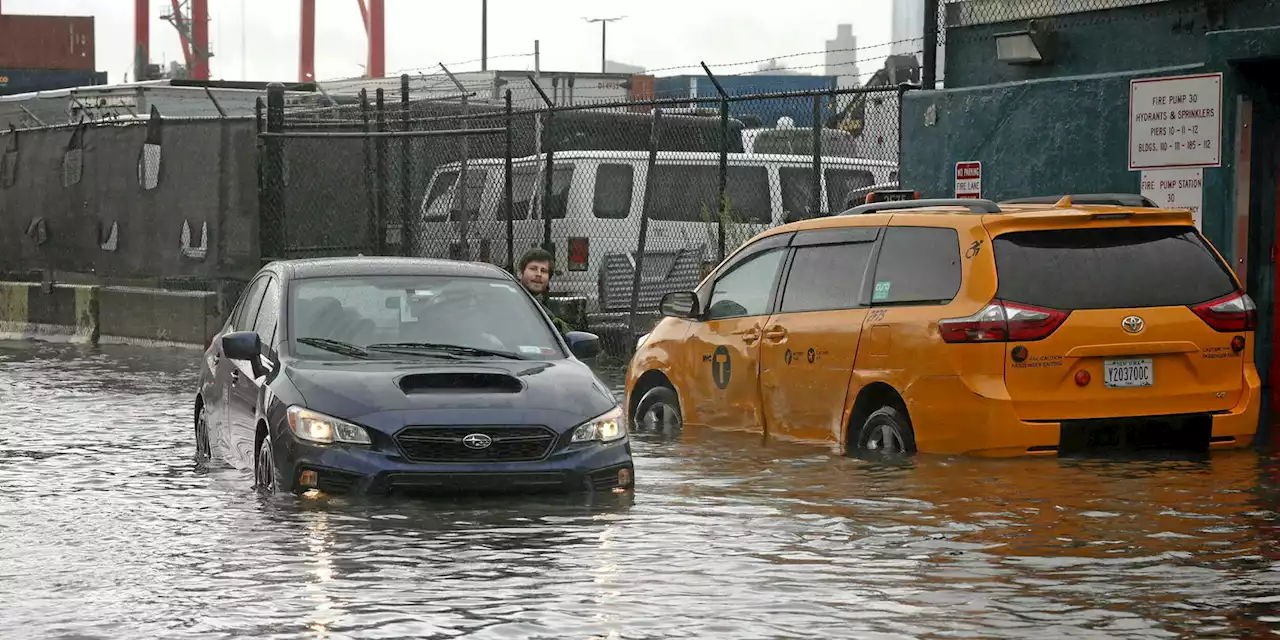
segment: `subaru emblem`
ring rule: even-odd
[[[1131,334],[1136,334],[1142,331],[1145,326],[1143,319],[1137,316],[1127,316],[1122,321],[1122,328],[1127,332]]]
[[[487,448],[492,444],[492,438],[486,434],[480,433],[474,433],[466,435],[462,439],[462,443],[470,449],[479,450]]]

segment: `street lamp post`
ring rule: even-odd
[[[624,19],[626,16],[606,18],[584,18],[587,22],[592,23],[597,22],[601,23],[602,29],[601,52],[601,73],[607,73],[606,52],[607,30],[607,23],[617,21]]]
[[[481,44],[482,48],[481,55],[481,63],[482,71],[487,71],[487,0],[482,0],[482,40]]]

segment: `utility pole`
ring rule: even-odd
[[[618,17],[606,18],[582,18],[590,23],[598,22],[601,23],[602,30],[601,53],[601,73],[607,73],[606,53],[607,31],[607,24],[611,22],[618,21],[627,17],[622,16]]]
[[[487,0],[482,0],[482,40],[481,45],[482,49],[481,54],[481,71],[487,71]]]

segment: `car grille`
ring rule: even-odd
[[[555,442],[556,436],[550,429],[538,426],[511,426],[441,427],[413,426],[400,431],[395,438],[406,458],[415,462],[514,462],[539,460],[547,456]],[[489,446],[477,449],[465,445],[462,440],[470,434],[482,434],[490,438],[492,442]]]
[[[458,474],[434,473],[393,472],[385,475],[378,485],[381,491],[388,494],[399,493],[409,494],[420,493],[514,493],[534,491],[561,490],[567,487],[564,473],[557,472],[490,474],[486,473],[462,473]]]

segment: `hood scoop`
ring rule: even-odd
[[[519,379],[506,373],[482,372],[453,372],[422,373],[406,375],[399,380],[399,386],[406,395],[415,394],[501,393],[520,393],[523,389],[523,385]]]

